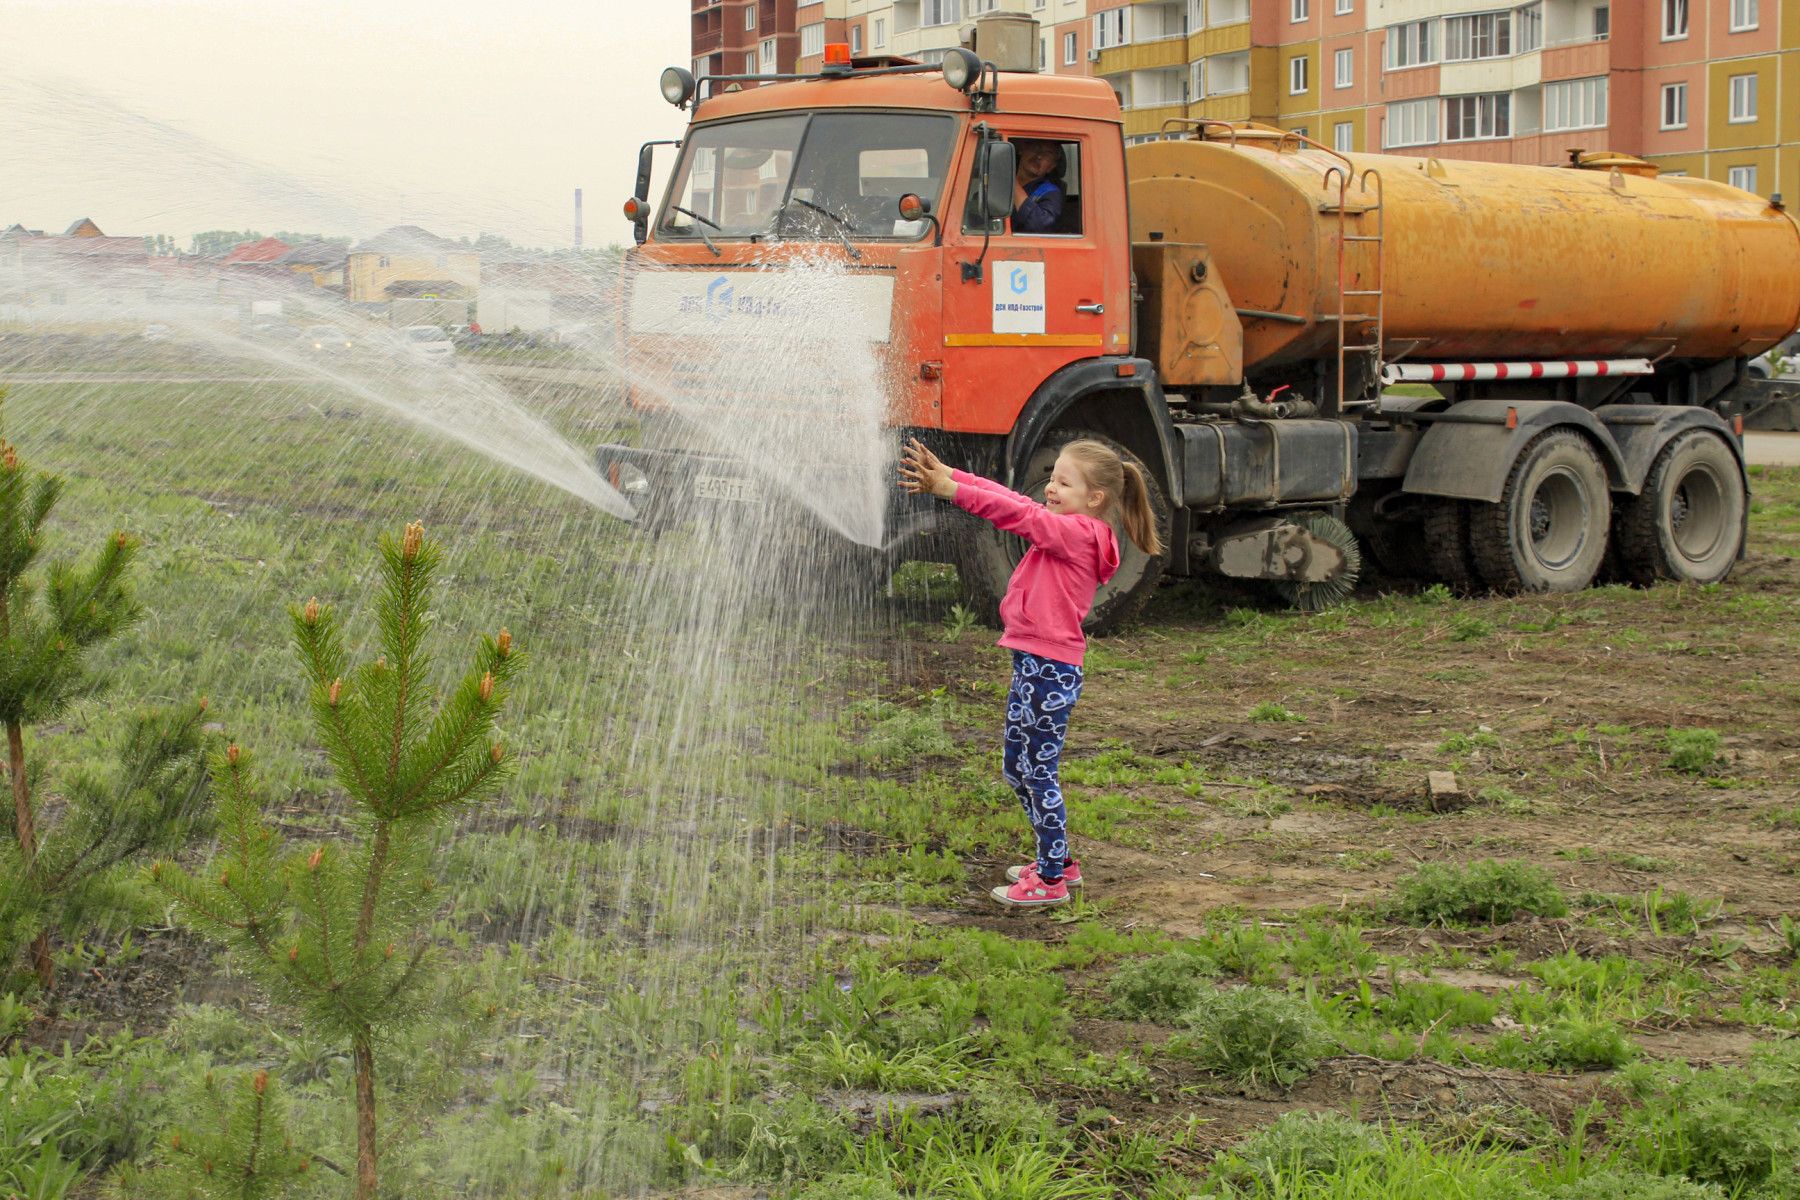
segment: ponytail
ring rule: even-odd
[[[1121,504],[1125,529],[1128,537],[1143,552],[1152,556],[1159,554],[1163,548],[1157,531],[1155,517],[1149,503],[1147,483],[1137,463],[1122,461],[1123,481]]]
[[[1147,480],[1137,463],[1124,461],[1111,445],[1094,439],[1081,439],[1063,446],[1062,453],[1076,459],[1089,486],[1104,492],[1110,503],[1120,508],[1127,537],[1144,553],[1154,556],[1163,550],[1154,513],[1150,505]]]

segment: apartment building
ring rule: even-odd
[[[1039,70],[1102,76],[1121,98],[1128,141],[1164,137],[1199,120],[1254,120],[1292,129],[1335,149],[1524,163],[1558,163],[1579,150],[1614,150],[1647,158],[1667,172],[1709,177],[1766,195],[1800,196],[1800,3],[1795,0],[1534,0],[1519,5],[1483,0],[817,0],[797,5],[794,0],[693,1],[697,71],[817,70],[826,42],[849,42],[853,57],[892,56],[939,62],[972,20],[996,10],[1027,13],[1039,21]]]

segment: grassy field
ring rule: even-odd
[[[257,750],[282,828],[294,838],[344,836],[342,812],[308,725],[283,607],[317,593],[355,614],[366,608],[376,535],[420,518],[450,552],[439,616],[446,660],[475,633],[508,624],[531,657],[505,731],[526,761],[500,801],[465,815],[442,851],[441,972],[430,1003],[382,1062],[393,1196],[970,1197],[1800,1197],[1800,625],[1800,470],[1759,472],[1749,557],[1724,585],[1471,600],[1373,582],[1347,606],[1313,615],[1171,585],[1134,632],[1095,643],[1064,769],[1086,894],[1067,910],[1014,916],[985,899],[1030,842],[996,755],[1007,657],[935,600],[892,601],[852,614],[847,637],[783,637],[837,626],[773,609],[738,630],[736,671],[668,656],[681,631],[620,621],[655,613],[661,557],[612,520],[314,393],[259,396],[247,385],[18,383],[5,405],[5,430],[32,462],[70,477],[55,532],[60,547],[84,547],[119,525],[141,534],[144,622],[110,652],[111,692],[31,742],[47,776],[95,754],[123,707],[206,694],[227,735]],[[59,945],[64,994],[0,994],[0,1188],[41,1199],[158,1194],[169,1131],[217,1076],[267,1069],[289,1104],[295,1141],[322,1164],[297,1195],[345,1195],[349,1065],[134,885],[118,922]],[[610,434],[611,419],[556,398],[554,418],[581,445]],[[713,717],[703,737],[687,727],[697,684]],[[1455,774],[1455,794],[1428,795],[1432,771]]]

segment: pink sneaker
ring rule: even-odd
[[[1072,888],[1081,887],[1083,882],[1078,860],[1070,859],[1061,880],[1066,886]],[[1009,881],[1019,882],[1029,873],[1034,879],[1039,878],[1035,862],[1019,866],[1008,867],[1006,874]]]
[[[1033,872],[1027,877],[1023,877],[1009,886],[993,888],[991,892],[994,899],[1003,904],[1024,907],[1054,906],[1068,902],[1070,895],[1067,887],[1061,880],[1054,884],[1046,884]]]

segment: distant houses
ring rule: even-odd
[[[57,235],[15,224],[0,228],[0,302],[17,320],[47,320],[51,314],[21,315],[24,309],[64,306],[201,305],[212,311],[250,313],[280,312],[286,301],[314,311],[321,305],[345,304],[366,316],[402,324],[463,325],[475,319],[491,333],[515,329],[539,333],[603,323],[617,304],[617,265],[577,253],[519,250],[498,239],[489,244],[488,281],[484,289],[484,255],[476,246],[442,237],[416,225],[397,225],[356,243],[313,238],[253,237],[212,254],[152,253],[151,238],[108,235],[85,216]]]

